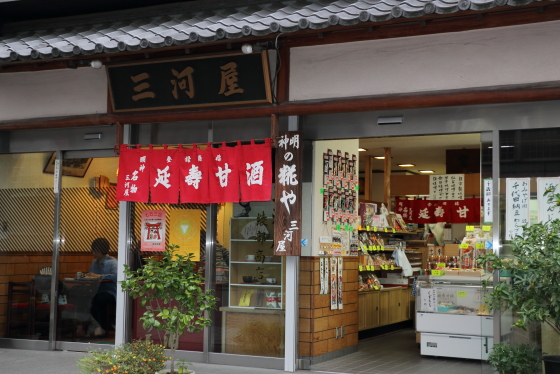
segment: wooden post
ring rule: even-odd
[[[277,147],[277,139],[279,132],[279,119],[278,115],[272,113],[271,118],[271,129],[272,147],[275,148]]]
[[[365,158],[364,173],[365,171],[364,188],[364,192],[363,190],[365,200],[371,200],[371,196],[372,176],[372,156],[366,156]]]
[[[389,211],[391,210],[390,203],[390,199],[391,193],[390,195],[391,169],[391,148],[384,148],[384,202],[386,207]]]
[[[118,122],[116,124],[115,122],[116,130],[116,143],[114,148],[116,156],[120,154],[120,145],[123,144],[124,134],[124,125]]]

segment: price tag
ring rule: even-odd
[[[358,225],[358,230],[362,230],[362,226],[360,225]]]
[[[369,265],[368,268],[369,271],[373,271],[374,270],[374,266],[373,265]]]
[[[380,251],[384,251],[384,246],[380,246]]]
[[[336,230],[340,230],[340,224],[337,224],[336,226]]]
[[[345,230],[348,231],[349,230],[349,226],[347,223],[345,226]]]
[[[373,251],[374,250],[374,246],[373,245],[369,245],[368,247],[368,251]]]
[[[359,271],[363,271],[363,269],[362,265],[359,265]]]
[[[392,270],[394,270],[394,265],[391,265],[390,268]]]
[[[369,231],[370,231],[370,226],[366,226],[366,230]]]
[[[474,231],[474,226],[466,226],[466,231]]]
[[[388,230],[386,226],[384,229],[385,232],[388,232]]]
[[[320,194],[322,195],[324,193],[324,189],[320,189]]]
[[[457,297],[466,297],[467,295],[467,291],[458,291],[457,293]]]
[[[392,230],[392,233],[395,233],[396,231],[394,227]]]
[[[379,287],[378,286],[374,286],[375,291],[376,290],[379,290]]]
[[[377,227],[374,226],[373,229],[374,232],[377,232]]]
[[[482,225],[482,230],[485,231],[491,231],[492,227],[493,226],[485,225],[483,227]]]
[[[431,275],[436,276],[441,276],[442,274],[441,275],[441,270],[431,270]]]
[[[485,247],[484,243],[476,243],[476,249],[484,249]]]
[[[437,267],[445,268],[447,265],[444,263],[437,263]]]
[[[460,244],[460,248],[463,249],[468,249],[469,246],[468,243],[462,243],[464,244]]]

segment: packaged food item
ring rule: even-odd
[[[266,304],[268,308],[278,308],[277,299],[277,292],[273,291],[267,291],[266,294]]]

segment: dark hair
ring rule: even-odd
[[[110,250],[110,245],[109,241],[105,238],[97,238],[92,242],[91,247],[92,252],[104,254],[108,254]]]

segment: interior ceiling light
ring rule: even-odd
[[[420,173],[434,173],[434,171],[432,170],[419,170]]]
[[[395,116],[393,117],[378,117],[377,122],[378,125],[393,125],[402,124],[404,119],[404,117],[402,116]]]
[[[402,167],[413,167],[416,165],[414,164],[408,164],[404,163],[406,164],[400,164],[397,166]]]
[[[359,152],[363,152],[368,150],[364,148],[359,148]]]
[[[375,159],[381,159],[379,160],[384,159],[386,158],[383,156],[374,156]]]

